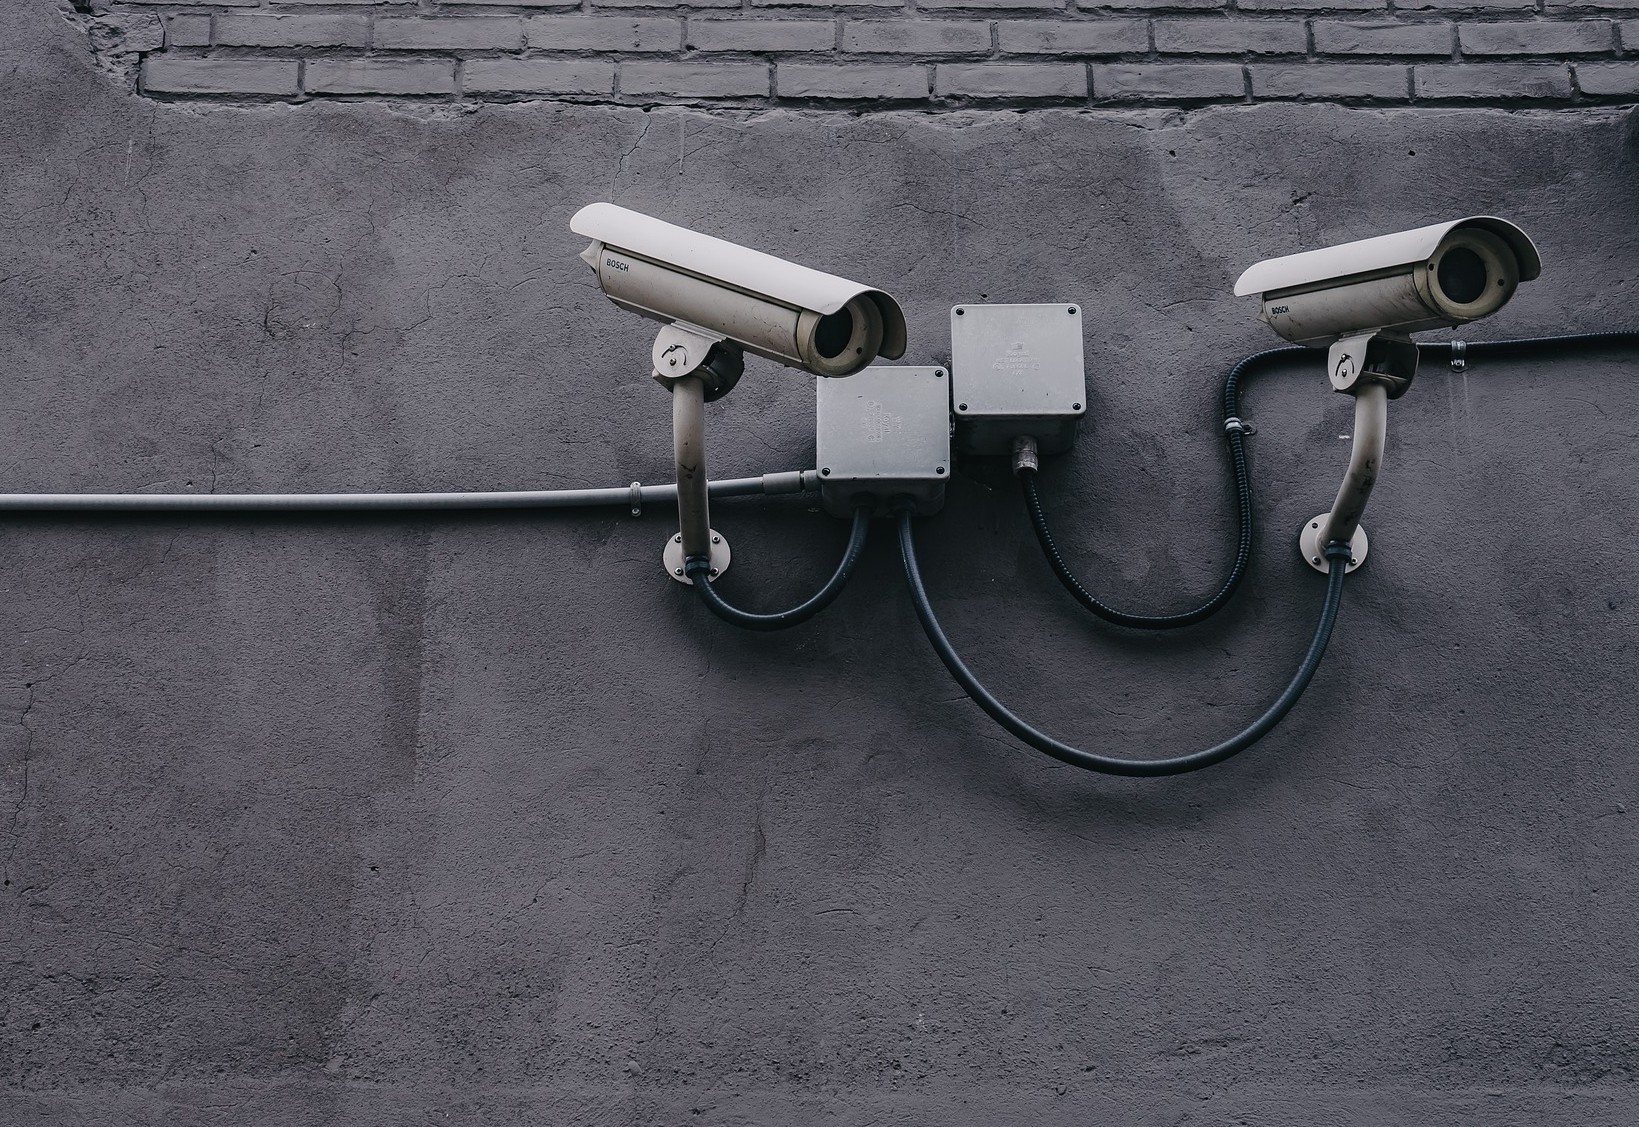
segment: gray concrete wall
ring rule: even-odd
[[[960,696],[915,626],[885,524],[843,599],[804,629],[754,637],[715,621],[658,571],[667,513],[331,519],[17,518],[0,523],[1,1122],[20,1124],[1260,1124],[1631,1124],[1639,1112],[1635,925],[1638,609],[1629,532],[1639,505],[1633,359],[1606,355],[1427,369],[1394,412],[1369,565],[1350,582],[1334,648],[1306,698],[1273,736],[1229,766],[1170,782],[1094,779],[1022,750]],[[582,203],[605,198],[892,288],[908,309],[912,363],[944,360],[953,302],[1073,300],[1086,305],[1089,420],[1077,449],[1042,474],[1065,541],[1098,591],[1131,607],[1176,606],[1213,587],[1231,537],[1212,396],[1227,363],[1275,342],[1228,286],[1252,260],[1470,211],[1510,215],[1538,237],[1546,272],[1475,338],[1631,326],[1639,277],[1639,132],[1620,106],[1544,112],[1280,105],[1169,112],[843,113],[578,106],[164,105],[121,90],[45,0],[0,8],[0,357],[0,474],[7,490],[519,489],[668,479],[669,404],[644,374],[651,333],[592,287],[566,219]],[[1006,473],[967,465],[919,534],[931,590],[954,638],[1003,697],[1049,730],[1089,745],[1159,755],[1235,731],[1283,684],[1303,647],[1323,586],[1292,550],[1296,525],[1328,503],[1347,450],[1348,409],[1316,368],[1260,379],[1249,395],[1260,526],[1252,580],[1225,615],[1172,638],[1135,638],[1088,621],[1047,573]],[[767,608],[811,590],[841,551],[843,524],[795,498],[723,502],[714,515],[737,549],[728,593]],[[710,417],[713,469],[725,477],[812,464],[812,381],[757,361]]]

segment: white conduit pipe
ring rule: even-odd
[[[0,494],[0,511],[69,512],[207,512],[410,511],[557,508],[609,506],[627,506],[635,510],[645,504],[677,501],[676,484],[642,486],[635,482],[629,487],[496,492],[281,494]],[[797,493],[820,488],[816,471],[803,470],[708,482],[711,497]]]

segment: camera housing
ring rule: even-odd
[[[1235,296],[1262,295],[1261,319],[1284,338],[1300,345],[1325,346],[1350,335],[1384,330],[1400,334],[1459,325],[1491,315],[1509,301],[1520,282],[1538,278],[1542,266],[1535,245],[1519,227],[1495,216],[1474,216],[1264,261],[1247,269],[1235,283]]]
[[[605,295],[619,307],[669,325],[674,324],[731,340],[750,352],[818,376],[843,378],[861,370],[879,356],[897,360],[906,350],[906,322],[899,304],[885,292],[605,202],[583,207],[570,221],[571,231],[594,240],[580,257],[592,268]]]

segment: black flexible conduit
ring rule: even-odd
[[[690,556],[685,562],[685,571],[704,605],[720,618],[734,625],[750,630],[771,631],[791,627],[808,620],[835,600],[850,577],[862,553],[867,537],[870,519],[870,507],[862,506],[855,509],[850,539],[843,557],[836,570],[822,588],[806,601],[788,610],[766,614],[743,611],[726,602],[710,583],[711,564],[708,557]]]
[[[1296,346],[1264,350],[1240,360],[1224,378],[1222,402],[1237,514],[1237,540],[1234,560],[1229,574],[1214,595],[1193,610],[1155,615],[1124,612],[1101,601],[1082,585],[1066,563],[1050,531],[1042,508],[1033,467],[1020,468],[1018,475],[1033,528],[1051,568],[1069,594],[1100,619],[1125,627],[1156,630],[1174,629],[1199,623],[1219,611],[1229,602],[1246,575],[1251,555],[1254,527],[1252,488],[1246,453],[1244,427],[1239,418],[1242,381],[1254,370],[1313,353],[1312,349]]]
[[[1199,623],[1224,608],[1244,579],[1250,559],[1254,531],[1252,491],[1245,448],[1245,425],[1240,419],[1242,384],[1253,373],[1318,351],[1304,346],[1271,348],[1245,357],[1231,369],[1223,381],[1221,401],[1237,513],[1237,537],[1234,561],[1228,575],[1216,593],[1195,609],[1169,614],[1133,614],[1107,605],[1085,588],[1069,568],[1048,527],[1037,488],[1036,469],[1025,467],[1017,471],[1033,528],[1049,564],[1067,591],[1095,616],[1119,626],[1153,630],[1175,629]],[[1639,346],[1639,331],[1617,330],[1590,333],[1477,342],[1457,342],[1463,357],[1519,355],[1563,349],[1592,349]],[[1447,359],[1453,357],[1453,342],[1419,343],[1421,357]]]
[[[1342,543],[1327,544],[1323,552],[1331,562],[1325,598],[1312,640],[1296,674],[1274,703],[1246,729],[1227,740],[1205,750],[1163,759],[1149,760],[1120,758],[1077,749],[1042,733],[1010,711],[986,689],[960,659],[938,623],[921,578],[915,552],[910,513],[902,510],[897,517],[901,557],[916,612],[935,651],[970,698],[1003,728],[1028,745],[1066,764],[1100,773],[1131,777],[1162,777],[1190,772],[1218,764],[1246,749],[1271,730],[1299,699],[1319,666],[1341,604],[1349,546]]]

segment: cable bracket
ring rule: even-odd
[[[1244,420],[1236,416],[1230,416],[1224,420],[1223,429],[1226,434],[1232,434],[1237,433],[1248,436],[1257,434],[1257,428],[1252,422]]]
[[[1450,369],[1454,372],[1460,373],[1465,372],[1467,367],[1466,354],[1467,345],[1465,341],[1453,339],[1450,343]]]
[[[640,517],[642,513],[642,487],[640,481],[633,481],[629,488],[630,512],[633,517]]]

